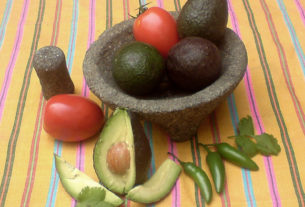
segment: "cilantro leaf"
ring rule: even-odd
[[[258,152],[258,150],[256,146],[256,143],[254,142],[249,138],[245,136],[236,136],[235,138],[235,142],[236,144],[239,148],[242,151],[246,154],[251,157],[255,156]]]
[[[106,192],[105,191],[105,190],[99,187],[84,187],[77,198],[78,204],[77,202],[77,207],[112,207],[112,205],[108,203],[104,202]]]
[[[280,146],[278,143],[276,138],[269,134],[265,133],[264,133],[260,135],[255,135],[254,137],[257,143],[256,143],[258,151],[262,154],[267,156],[270,155],[277,155],[281,150]]]
[[[76,206],[77,207],[114,207],[113,205],[104,201],[102,201],[96,202],[92,201],[90,202],[78,202]]]
[[[239,123],[238,124],[239,131],[239,135],[248,135],[250,136],[255,134],[254,129],[252,117],[248,115],[247,117],[240,119]]]

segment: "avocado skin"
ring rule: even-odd
[[[120,88],[124,91],[129,94],[138,96],[145,95],[152,92],[159,84],[163,78],[165,65],[163,58],[156,48],[152,46],[142,42],[133,41],[121,47],[116,53],[114,57],[113,63],[112,74],[115,81]]]
[[[146,181],[147,179],[147,173],[149,170],[151,162],[151,157],[152,155],[151,150],[148,139],[147,138],[144,132],[143,127],[138,119],[135,114],[129,111],[128,110],[128,114],[130,118],[133,132],[134,136],[135,156],[136,164],[136,183],[134,184],[140,184]]]
[[[209,85],[213,82],[220,76],[221,70],[221,58],[220,53],[216,45],[210,41],[206,39],[199,37],[187,37],[183,39],[172,48],[169,53],[167,63],[167,70],[168,78],[178,87],[187,91],[196,91],[200,90]]]
[[[183,7],[178,17],[177,22],[177,27],[178,33],[180,38],[191,36],[198,36],[207,39],[216,43],[222,39],[224,35],[228,20],[228,8],[226,0],[188,0]]]

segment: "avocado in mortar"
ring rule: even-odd
[[[169,79],[177,86],[182,89],[190,91],[196,91],[200,90],[209,85],[213,82],[220,76],[221,70],[221,58],[220,53],[216,45],[210,41],[206,39],[199,37],[186,37],[180,41],[174,46],[170,50],[167,61],[167,74]]]
[[[226,0],[188,0],[183,7],[178,17],[177,22],[177,28],[180,38],[191,36],[197,36],[208,39],[211,41],[216,42],[220,41],[224,35],[228,20],[228,8]]]
[[[155,90],[163,78],[165,65],[163,58],[156,48],[152,46],[142,42],[133,41],[122,46],[115,54],[113,62],[112,73],[114,79],[118,86],[124,91],[129,94],[134,95],[145,95]]]
[[[98,177],[103,185],[113,192],[121,194],[125,194],[136,184],[143,183],[147,178],[147,173],[149,169],[151,160],[151,149],[148,140],[145,135],[142,125],[135,115],[124,109],[117,108],[113,113],[106,123],[95,146],[93,154],[93,161],[95,170]]]
[[[81,192],[84,188],[89,187],[95,188],[97,187],[102,189],[105,190],[105,202],[109,203],[115,206],[120,206],[123,202],[123,200],[108,190],[97,182],[95,181],[87,175],[76,168],[59,156],[54,154],[56,169],[57,171],[62,184],[67,193],[72,197],[77,200]]]

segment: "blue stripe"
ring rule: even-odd
[[[73,11],[71,24],[69,45],[67,55],[67,60],[68,60],[67,64],[70,74],[72,71],[72,66],[74,58],[75,52],[76,37],[78,21],[78,0],[74,0],[73,3]],[[48,198],[47,200],[46,207],[51,205],[52,207],[56,205],[55,204],[58,188],[59,182],[59,178],[56,172],[55,165],[55,161],[53,158],[52,171],[51,180],[49,188]],[[58,146],[59,150],[58,155],[61,155],[62,147],[62,142],[56,140],[54,144],[54,150],[55,154]],[[52,188],[54,189],[52,199],[51,196],[52,192]],[[53,188],[53,184],[54,182],[54,187]],[[55,180],[55,184],[54,181],[54,179]]]
[[[3,16],[0,27],[0,49],[2,46],[5,34],[8,21],[9,17],[11,12],[12,4],[13,1],[11,0],[7,0],[6,6]]]
[[[53,157],[52,167],[52,171],[50,183],[48,194],[47,198],[46,207],[55,206],[55,203],[56,199],[55,199],[57,194],[57,190],[59,181],[59,177],[57,173],[55,164],[55,160]],[[55,141],[54,148],[53,152],[60,156],[61,156],[62,152],[62,143],[56,140]],[[52,191],[54,185],[54,189],[53,194],[52,196]],[[57,150],[58,147],[58,152]]]
[[[245,193],[246,199],[248,206],[257,206],[256,204],[256,200],[254,194],[253,188],[251,175],[249,170],[242,169],[242,175],[244,187],[244,191]],[[231,120],[235,134],[238,134],[238,129],[237,131],[238,125],[234,119],[234,116],[237,120],[238,122],[239,118],[239,115],[238,117],[237,109],[235,101],[234,94],[231,94],[228,98],[227,102],[228,102],[229,109],[231,116]]]
[[[152,133],[152,124],[150,122],[146,121],[144,121],[144,127],[145,133],[149,141],[150,146],[152,154],[151,157],[151,162],[150,171],[148,173],[148,177],[150,177],[155,173],[156,169],[155,164],[155,160],[154,149]],[[153,204],[150,204],[146,205],[146,207],[155,207],[155,205]]]
[[[277,2],[281,11],[287,27],[293,42],[295,49],[296,52],[300,63],[302,68],[303,73],[305,76],[305,66],[304,64],[305,60],[305,56],[302,48],[298,38],[296,34],[295,30],[287,12],[286,8],[282,0],[277,0]]]
[[[68,60],[67,64],[70,74],[71,72],[73,67],[72,67],[75,54],[76,36],[77,38],[76,32],[77,34],[78,20],[78,8],[79,10],[78,0],[74,0],[73,3],[73,13],[71,23],[70,33],[69,48],[68,46],[67,60]],[[74,33],[74,37],[73,35]]]

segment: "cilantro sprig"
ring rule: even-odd
[[[228,137],[231,138],[235,138],[235,142],[239,149],[245,153],[249,156],[252,157],[259,153],[266,156],[273,155],[277,155],[281,150],[281,148],[277,141],[277,139],[272,135],[267,133],[263,133],[259,135],[255,134],[255,132],[252,118],[251,116],[247,116],[247,117],[241,119],[238,124],[238,134],[234,136]]]
[[[77,202],[78,200],[76,207],[114,207],[113,205],[109,203],[104,201],[106,192],[105,191],[104,189],[97,187],[84,187],[77,198]]]

